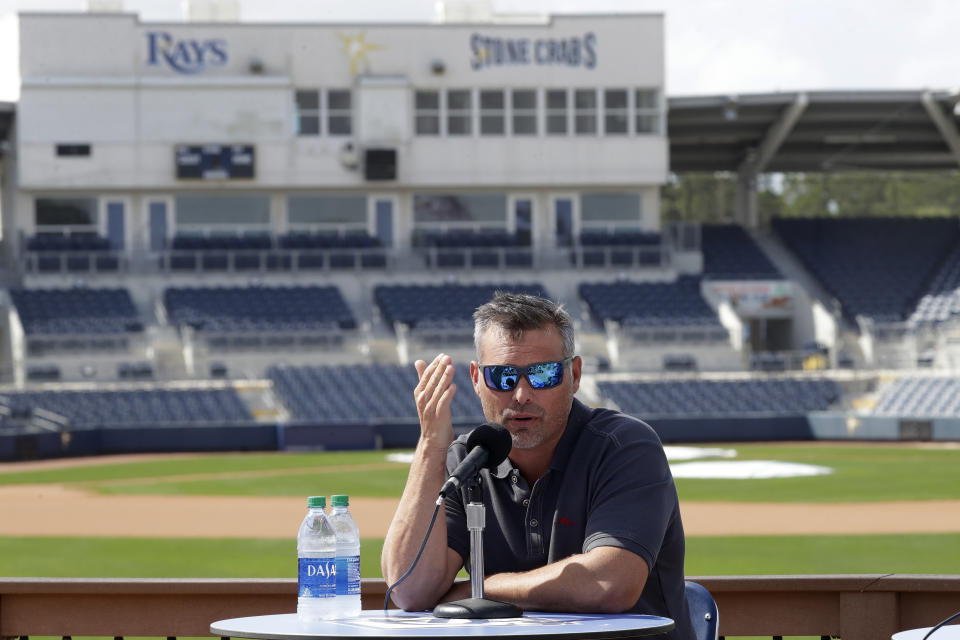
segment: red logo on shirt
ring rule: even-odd
[[[574,526],[574,523],[567,518],[566,517],[562,517],[558,520],[558,524],[562,524],[570,526]]]

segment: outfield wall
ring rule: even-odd
[[[412,448],[416,445],[420,430],[417,422],[394,421],[390,422],[362,422],[327,425],[303,423],[238,425],[125,427],[94,428],[65,432],[0,433],[0,461],[132,453],[301,450],[362,450]],[[903,418],[860,416],[823,412],[803,416],[723,416],[712,418],[653,417],[646,420],[665,443],[795,441],[826,440],[899,441],[960,440],[960,418]],[[457,424],[454,430],[459,434],[470,430],[474,424]]]
[[[225,426],[152,426],[91,428],[66,432],[35,432],[0,435],[0,461],[129,453],[306,450],[358,450],[414,448],[421,432],[417,422],[394,421],[390,422],[362,422],[326,425],[304,423]],[[804,416],[785,417],[726,417],[714,419],[694,418],[662,418],[649,421],[665,443],[690,442],[807,440],[813,437],[809,424]],[[457,434],[469,431],[475,424],[455,424]]]
[[[916,416],[893,417],[889,416],[851,415],[841,413],[818,412],[808,415],[813,438],[823,440],[843,440],[847,439],[866,440],[908,440],[927,441],[960,440],[960,417],[954,418]]]

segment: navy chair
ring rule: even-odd
[[[704,587],[698,583],[690,581],[685,581],[685,594],[692,621],[694,631],[697,640],[719,640],[719,615],[717,606],[710,592]]]

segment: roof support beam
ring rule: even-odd
[[[741,223],[750,228],[756,228],[759,222],[758,218],[756,188],[756,179],[759,174],[765,171],[770,162],[798,121],[809,103],[809,99],[806,93],[797,93],[795,100],[783,112],[767,131],[758,148],[749,150],[746,157],[739,166],[737,171],[738,177],[735,198],[737,213],[741,218]]]
[[[806,93],[801,92],[797,94],[794,102],[785,109],[777,121],[773,123],[766,133],[753,158],[748,157],[739,167],[738,172],[749,172],[756,175],[764,172],[772,159],[794,127],[809,104],[809,99]]]
[[[921,98],[923,105],[931,119],[939,131],[945,142],[950,149],[958,165],[960,165],[960,134],[954,122],[944,114],[931,92],[925,91]]]

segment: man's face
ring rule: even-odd
[[[561,361],[564,357],[562,337],[556,328],[525,331],[518,341],[507,336],[497,327],[491,327],[480,339],[478,352],[482,362],[471,362],[471,375],[475,390],[481,401],[486,419],[504,425],[512,435],[514,449],[532,449],[547,443],[551,450],[564,431],[574,395],[579,387],[581,360],[577,357],[564,367],[563,380],[558,386],[546,389],[533,389],[526,377],[522,377],[511,391],[495,391],[486,386],[480,365],[511,365],[520,367],[539,363]]]

